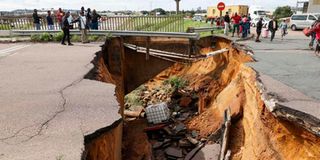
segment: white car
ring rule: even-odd
[[[290,21],[290,28],[294,31],[298,29],[303,29],[311,26],[315,21],[320,19],[320,13],[309,13],[305,14],[295,14],[291,16]]]
[[[267,27],[267,26],[271,19],[267,17],[263,17],[262,24],[263,22],[263,26],[264,28]],[[251,24],[252,27],[256,27],[257,24],[260,19],[261,18],[254,18],[256,19],[252,19]]]

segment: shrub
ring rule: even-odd
[[[63,33],[61,30],[61,32],[54,34],[53,39],[55,41],[61,41],[63,37]]]
[[[34,34],[35,35],[31,35],[31,41],[35,42],[39,42],[41,40],[40,35]]]
[[[52,39],[52,35],[51,35],[48,33],[44,33],[40,35],[40,40],[46,42],[53,40]]]
[[[80,42],[81,40],[80,36],[78,35],[72,35],[71,40],[73,42]]]
[[[184,88],[187,84],[187,81],[180,77],[174,76],[169,77],[166,81],[165,79],[164,84],[169,84],[176,89]]]
[[[94,35],[90,35],[89,37],[88,35],[88,40],[90,41],[94,41],[98,40],[99,37]]]

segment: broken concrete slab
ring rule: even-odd
[[[320,102],[307,96],[300,92],[272,78],[266,75],[260,75],[259,78],[261,82],[260,87],[262,98],[270,112],[271,112],[277,117],[285,119],[301,126],[314,134],[320,136]]]
[[[46,159],[55,159],[59,158],[67,160],[80,159],[85,149],[85,137],[91,135],[95,137],[104,130],[99,130],[115,124],[113,123],[122,120],[118,112],[118,103],[114,94],[114,85],[107,84],[82,78],[92,67],[90,63],[94,55],[94,52],[100,50],[97,44],[89,44],[84,46],[77,44],[72,47],[65,46],[49,43],[51,44],[31,44],[31,47],[26,48],[18,53],[2,58],[0,62],[0,76],[2,77],[0,81],[0,104],[1,108],[0,113],[0,155],[2,160],[23,159],[27,159],[39,160]]]
[[[197,146],[186,155],[184,160],[192,160],[193,158],[204,145],[205,147],[205,144],[203,143],[199,143]]]
[[[166,155],[170,157],[181,158],[183,157],[182,149],[173,147],[168,147],[165,151]]]
[[[199,151],[198,152],[192,159],[193,160],[218,160],[220,154],[221,146],[220,144],[208,144],[206,145]]]

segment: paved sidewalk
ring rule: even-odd
[[[64,160],[71,160],[80,159],[84,146],[84,136],[92,133],[101,128],[107,127],[120,118],[118,111],[118,103],[114,95],[114,86],[109,84],[83,79],[83,76],[93,67],[90,62],[93,58],[96,51],[100,50],[99,44],[92,44],[69,46],[63,46],[59,44],[50,43],[46,44],[0,44],[0,52],[6,54],[0,58],[0,147],[0,160],[55,160],[60,158]],[[26,47],[17,50],[9,48],[17,47],[17,45],[25,45]]]

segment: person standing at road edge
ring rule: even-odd
[[[89,9],[88,7],[87,12],[85,15],[86,19],[86,24],[87,24],[89,28],[87,29],[91,29],[92,27],[92,23],[91,25],[92,19],[92,15],[90,7]]]
[[[310,32],[314,32],[316,35],[316,46],[315,51],[316,55],[320,56],[320,20],[316,20],[315,24],[313,26],[310,30]]]
[[[230,18],[228,12],[226,12],[226,15],[224,17],[224,26],[225,24],[224,33],[227,37],[228,35],[228,33],[230,29],[230,21],[231,23]]]
[[[98,25],[99,27],[98,22],[101,17],[96,11],[95,8],[92,13],[92,22],[91,20],[92,25],[91,29],[96,30],[98,30]]]
[[[51,11],[47,11],[48,16],[47,14],[46,18],[48,27],[48,30],[54,30],[54,24],[53,20],[51,16]]]
[[[286,20],[283,20],[280,25],[281,33],[281,38],[283,41],[284,36],[287,35],[287,30],[288,26],[286,22]]]
[[[62,29],[62,22],[63,24],[62,19],[64,15],[64,13],[61,8],[59,8],[56,14],[57,20],[60,28]]]
[[[40,25],[40,21],[41,17],[38,16],[37,9],[34,9],[33,17],[34,23],[34,27],[35,25],[36,30],[40,30],[41,29]]]
[[[262,31],[263,25],[263,21],[262,23],[263,19],[264,18],[260,18],[256,25],[257,27],[256,26],[256,31],[257,35],[255,43],[256,42],[261,42],[260,39],[259,40]]]
[[[237,29],[237,33],[238,39],[240,37],[239,32],[240,32],[239,27],[241,19],[241,18],[237,13],[237,11],[234,16],[233,15],[231,19],[233,20],[233,32],[232,37],[234,37],[234,34]]]
[[[70,27],[68,20],[69,15],[70,17],[70,12],[65,13],[67,14],[62,18],[62,29],[64,34],[63,37],[61,44],[63,45],[67,45],[65,43],[65,38],[67,38],[68,44],[69,45],[73,45],[70,41],[70,31],[69,27]]]
[[[89,43],[88,39],[87,38],[87,31],[89,28],[87,22],[86,17],[83,11],[81,11],[79,17],[73,22],[78,22],[80,31],[81,33],[81,39],[82,43]]]
[[[313,46],[314,46],[314,42],[316,38],[316,33],[313,31],[312,30],[310,34],[311,40],[309,44],[309,47],[312,51],[314,49]],[[311,30],[318,22],[316,20],[310,27]]]
[[[268,26],[268,28],[271,33],[271,37],[270,41],[272,42],[275,36],[275,34],[278,29],[278,24],[276,20],[275,21],[275,17],[273,17],[269,23]]]

